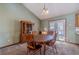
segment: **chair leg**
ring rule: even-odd
[[[30,51],[27,47],[27,55],[29,55]]]
[[[54,54],[57,54],[57,49],[55,44],[53,47],[52,45],[52,49]]]
[[[41,47],[40,49],[40,56],[41,54]]]
[[[55,44],[54,48],[55,52],[54,50],[55,54],[57,54],[57,49]]]
[[[28,54],[28,48],[27,50],[27,56]]]
[[[55,47],[56,53],[58,53],[57,50],[56,44]]]
[[[52,47],[52,50],[55,55],[54,47]]]
[[[46,53],[46,45],[44,45],[44,56]]]
[[[28,48],[27,47],[27,56],[29,52]]]

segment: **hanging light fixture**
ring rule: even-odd
[[[42,15],[48,15],[49,12],[45,5],[45,3],[42,11]]]

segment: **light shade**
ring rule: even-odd
[[[45,5],[44,3],[44,7],[42,11],[42,15],[48,15],[49,11],[48,10],[45,6]]]
[[[48,9],[43,9],[42,14],[43,15],[48,15]]]

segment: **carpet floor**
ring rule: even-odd
[[[54,53],[53,49],[50,47],[46,47],[49,49],[47,49],[45,54],[48,55],[79,55],[79,45],[67,43],[66,42],[56,41],[56,43],[57,53]],[[11,46],[5,48],[1,48],[0,51],[0,55],[27,55],[27,44],[25,43],[21,44],[19,44]],[[34,55],[40,55],[40,52],[38,52]],[[42,48],[42,56],[43,54],[43,46]],[[31,55],[33,54],[28,54]]]

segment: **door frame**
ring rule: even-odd
[[[64,42],[67,42],[67,19],[65,18],[62,18],[58,19],[48,20],[48,29],[49,31],[50,26],[49,22],[53,21],[64,20],[65,20],[65,38]],[[57,40],[60,41],[62,40]]]

